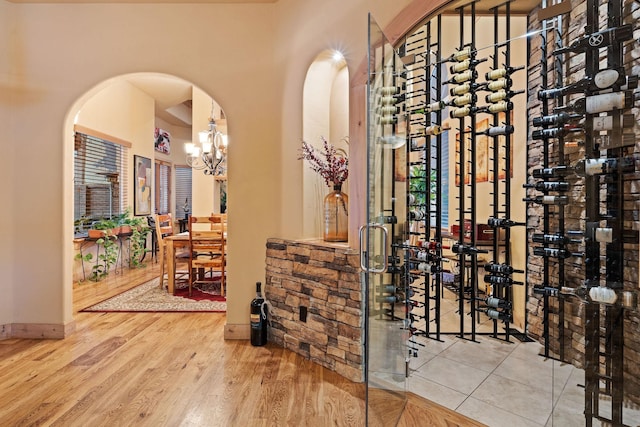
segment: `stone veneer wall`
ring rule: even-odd
[[[564,310],[564,352],[566,360],[579,367],[583,366],[585,346],[584,329],[584,303],[574,298],[566,298],[561,309],[557,298],[550,298],[550,349],[558,356],[560,348],[558,325],[558,312]],[[624,310],[625,396],[640,404],[640,320],[640,313],[636,310]],[[530,36],[531,55],[528,70],[528,91],[527,117],[541,116],[541,103],[537,99],[537,93],[541,86],[541,36]],[[571,201],[565,208],[565,230],[580,230],[584,229],[585,197],[582,179],[570,178],[571,190],[568,194]],[[628,177],[624,190],[625,206],[624,228],[631,230],[640,230],[640,172]],[[562,15],[565,46],[584,34],[586,22],[586,0],[573,0],[571,13]],[[530,292],[527,304],[529,334],[543,343],[543,298]],[[624,289],[638,291],[638,244],[625,244],[624,273]],[[640,75],[640,45],[637,41],[639,35],[636,28],[633,42],[626,42],[624,55],[626,75]],[[584,261],[580,258],[571,258],[565,261],[565,286],[579,287],[584,279]],[[570,79],[564,79],[564,85],[580,79],[584,76],[584,55],[566,55],[565,75],[571,75]],[[543,285],[543,257],[530,255],[527,262],[529,288]],[[528,170],[542,167],[544,142],[528,139]],[[542,207],[530,205],[528,209],[528,220],[529,234],[542,230]],[[624,0],[625,23],[636,23],[640,18],[640,5],[636,2]],[[542,29],[537,13],[539,9],[534,9],[529,16],[529,31]],[[549,140],[550,165],[558,164],[557,140]],[[573,164],[584,156],[584,148],[576,152],[565,154],[565,164]],[[557,286],[558,270],[555,262],[551,261],[550,285]],[[607,2],[602,2],[600,9],[600,22],[606,22]],[[554,32],[548,30],[548,51],[553,50]],[[549,72],[548,88],[555,86],[554,75]],[[636,125],[636,152],[640,151],[640,139]],[[552,56],[547,61],[549,70],[553,70],[554,60]],[[552,231],[557,225],[556,218],[550,217]],[[572,250],[583,251],[585,246],[573,245]],[[638,108],[633,108],[632,112],[639,118]],[[570,99],[577,99],[581,95],[576,95]]]
[[[269,337],[270,341],[293,351],[355,382],[362,382],[364,378],[364,316],[363,291],[360,280],[359,253],[346,247],[319,242],[292,241],[272,238],[267,240],[265,297],[271,303]],[[306,322],[301,319],[301,308],[307,310]]]

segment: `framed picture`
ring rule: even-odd
[[[170,136],[169,132],[156,127],[154,133],[154,146],[156,151],[166,154],[170,154]]]
[[[134,175],[135,179],[134,183],[135,187],[134,192],[134,215],[151,215],[151,188],[152,178],[151,159],[142,156],[134,155]]]

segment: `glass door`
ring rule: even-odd
[[[403,275],[402,235],[406,214],[406,121],[402,113],[404,100],[405,74],[402,63],[374,20],[370,16],[369,29],[369,74],[367,104],[368,112],[368,171],[367,224],[360,229],[361,261],[364,272],[367,305],[366,328],[366,344],[367,426],[389,426],[396,425],[406,403],[407,354],[408,325],[407,319],[409,294]]]

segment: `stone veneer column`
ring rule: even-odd
[[[266,298],[271,304],[269,336],[270,341],[293,351],[355,382],[362,382],[364,378],[364,298],[360,278],[359,255],[356,251],[345,246],[319,241],[315,242],[295,241],[272,238],[267,240],[266,257],[266,281],[264,289]],[[308,315],[303,320],[305,309]]]

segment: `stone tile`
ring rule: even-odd
[[[489,373],[472,367],[454,362],[441,356],[436,356],[422,367],[415,375],[424,378],[442,385],[461,393],[471,394],[486,378]]]
[[[542,424],[537,423],[507,411],[503,410],[472,397],[468,397],[455,411],[477,421],[481,422],[492,427],[542,427]]]
[[[505,411],[513,413],[542,425],[546,423],[552,408],[552,400],[550,395],[541,394],[536,388],[493,374],[492,374],[472,393],[471,397],[475,398]]]
[[[456,408],[466,399],[467,395],[456,391],[437,383],[424,378],[420,376],[415,375],[408,378],[408,391],[412,392],[427,399],[453,410]]]
[[[452,361],[479,369],[488,372],[492,372],[509,354],[514,348],[512,344],[500,342],[496,340],[484,338],[480,338],[479,342],[475,342],[464,340],[460,340],[441,353],[442,356]]]
[[[515,356],[511,354],[497,367],[494,373],[501,376],[538,389],[541,393],[546,394],[550,397],[553,395],[558,396],[562,391],[574,368],[570,365],[533,355],[527,359]]]

